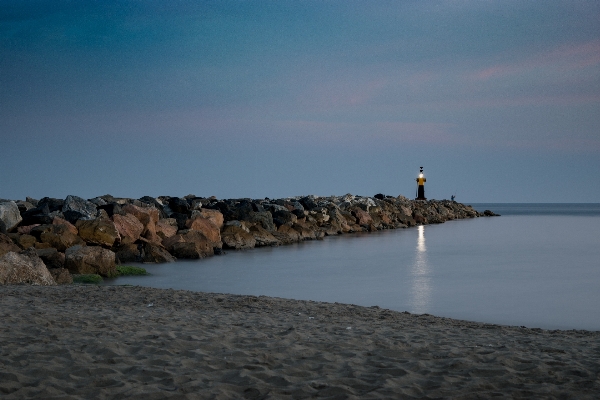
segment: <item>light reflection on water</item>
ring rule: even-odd
[[[425,240],[425,226],[420,225],[417,229],[418,235],[417,240],[417,244],[414,256],[414,261],[411,267],[412,282],[410,303],[412,312],[420,314],[430,312],[429,308],[431,301],[431,269],[427,261],[427,252]]]

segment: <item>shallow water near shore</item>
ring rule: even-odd
[[[108,284],[128,284],[209,292],[258,295],[374,306],[420,314],[425,313],[466,320],[551,329],[577,329],[600,330],[600,205],[557,205],[473,204],[479,210],[490,209],[504,216],[453,221],[441,224],[378,232],[327,237],[323,240],[271,248],[260,248],[243,251],[228,251],[226,255],[200,260],[143,266],[152,275],[140,277],[124,277],[104,281]]]

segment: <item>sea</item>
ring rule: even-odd
[[[225,255],[199,260],[160,264],[131,264],[145,267],[150,274],[146,276],[126,277],[104,280],[108,285],[135,285],[207,292],[279,297],[370,306],[495,324],[524,326],[530,328],[600,330],[600,204],[491,204],[471,204],[477,211],[491,210],[502,216],[450,221],[445,223],[369,233],[348,234],[286,246],[227,251]]]

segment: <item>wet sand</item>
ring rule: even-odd
[[[184,399],[339,398],[445,398],[474,399],[495,397],[596,399],[600,397],[600,332],[580,331],[552,331],[486,324],[341,304],[122,286],[70,286],[53,287],[0,286],[0,396],[4,399],[41,398],[46,399],[139,398],[144,400],[170,398]]]

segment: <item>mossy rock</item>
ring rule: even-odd
[[[131,266],[130,266],[121,265],[116,267],[120,277],[121,276],[142,275],[146,275],[148,274],[146,270],[144,268]]]
[[[73,283],[94,284],[98,284],[102,282],[103,282],[103,279],[100,275],[96,274],[74,274],[72,275],[73,279]]]

